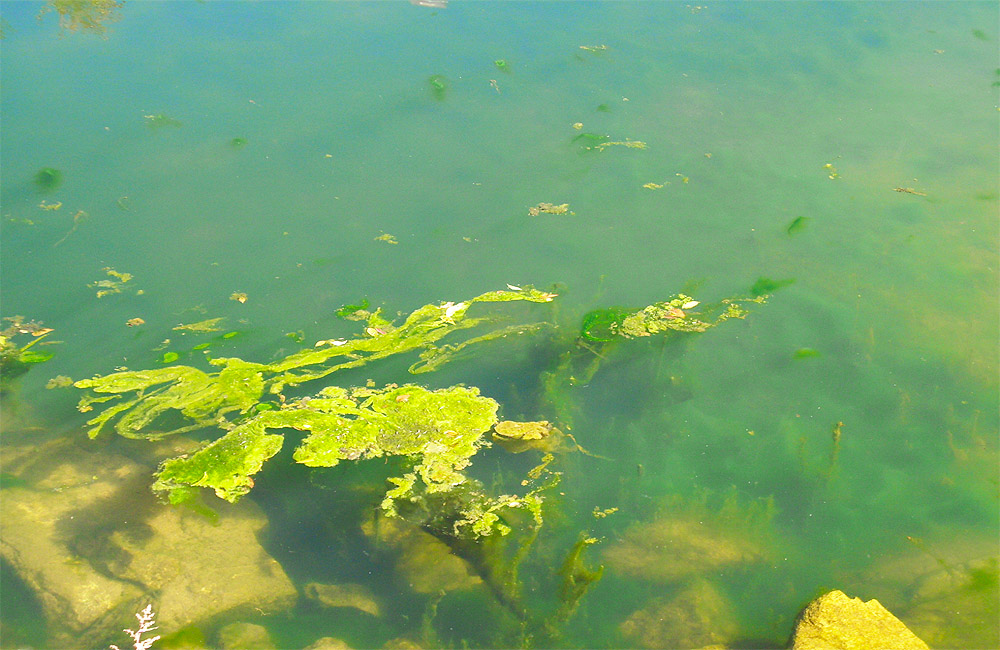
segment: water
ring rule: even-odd
[[[306,471],[286,451],[267,463],[251,495],[270,522],[260,541],[301,591],[308,582],[363,584],[381,602],[380,616],[302,603],[272,616],[225,615],[198,627],[210,646],[220,626],[237,619],[265,625],[279,647],[303,647],[325,635],[368,648],[406,637],[423,645],[613,647],[725,643],[735,647],[781,647],[801,606],[829,588],[880,601],[934,647],[997,646],[998,418],[998,12],[993,3],[455,3],[442,10],[399,3],[127,3],[102,34],[62,29],[40,2],[3,4],[2,309],[54,327],[54,358],[21,377],[4,403],[4,448],[71,439],[75,453],[112,452],[156,466],[145,444],[106,437],[87,442],[74,388],[45,390],[48,380],[154,367],[166,349],[198,364],[197,343],[212,341],[214,354],[267,362],[300,348],[286,333],[300,332],[307,343],[353,332],[333,312],[366,298],[390,314],[526,282],[561,293],[551,307],[529,312],[554,321],[566,336],[496,344],[428,376],[407,377],[409,359],[344,374],[342,381],[467,383],[498,400],[509,419],[551,418],[539,381],[588,310],[612,306],[641,307],[683,291],[706,303],[747,293],[760,278],[789,282],[749,315],[698,336],[617,347],[589,384],[571,389],[573,436],[589,453],[560,455],[561,485],[551,496],[542,535],[520,570],[527,602],[539,611],[554,604],[550,575],[582,530],[600,539],[583,557],[607,569],[558,636],[522,638],[519,627],[481,586],[440,598],[413,590],[398,569],[401,550],[373,544],[359,527],[378,502],[383,475],[369,467]],[[54,624],[10,565],[3,564],[3,645],[50,647]],[[745,548],[738,562],[632,572],[622,554],[661,568],[686,552],[682,523],[697,520],[716,549]],[[512,491],[539,454],[511,455],[495,447],[477,455],[469,472],[487,484]],[[712,626],[659,626],[651,622],[673,599],[707,615]],[[238,336],[179,334],[172,326],[220,316]],[[120,294],[95,297],[105,266],[133,276]],[[582,132],[648,144],[587,152]],[[45,166],[62,171],[60,187],[43,194],[32,179]],[[527,214],[539,202],[568,203],[572,214]],[[107,627],[106,643],[121,643],[128,617]],[[657,522],[681,527],[658,539]]]

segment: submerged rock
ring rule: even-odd
[[[1000,648],[1000,562],[995,536],[976,531],[950,530],[926,539],[908,538],[910,543],[903,553],[880,560],[851,581],[877,593],[900,595],[897,600],[889,604],[918,636],[933,647],[950,648]]]
[[[159,628],[167,632],[232,611],[275,611],[292,605],[296,591],[280,566],[259,544],[256,536],[267,523],[261,511],[248,500],[234,506],[218,501],[215,520],[186,509],[159,504],[147,487],[150,468],[113,453],[84,451],[67,442],[55,441],[40,449],[4,449],[3,471],[20,479],[18,486],[4,489],[0,512],[4,524],[0,545],[0,555],[35,594],[51,631],[50,645],[54,647],[107,646],[145,605],[152,602]]]
[[[277,646],[273,642],[267,628],[260,625],[242,622],[234,622],[223,627],[219,632],[219,647],[223,650],[275,650]]]
[[[722,647],[734,638],[738,629],[730,603],[713,585],[703,580],[696,580],[669,599],[655,599],[645,607],[631,614],[619,627],[619,632],[631,642],[642,648],[701,648],[712,646]]]
[[[350,607],[377,617],[380,613],[380,607],[373,594],[366,586],[358,584],[341,584],[337,585],[314,583],[308,583],[304,589],[305,596],[328,607]]]
[[[806,606],[800,614],[789,644],[790,650],[927,650],[928,646],[875,599],[864,602],[859,598],[851,598],[836,589],[822,596]]]
[[[306,650],[351,650],[351,648],[346,642],[341,639],[333,637],[322,637],[303,649]]]
[[[679,580],[708,571],[737,566],[761,560],[763,556],[759,547],[736,531],[725,531],[701,521],[698,517],[682,515],[663,518],[629,527],[622,540],[611,546],[604,553],[604,559],[612,570],[621,574],[653,581],[667,582]]]
[[[443,542],[417,527],[398,519],[378,516],[362,525],[362,532],[376,543],[397,553],[396,558],[396,569],[408,582],[411,589],[418,593],[435,594],[472,588],[482,583],[481,578],[470,570],[468,563],[453,554]]]

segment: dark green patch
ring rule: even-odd
[[[33,180],[36,187],[40,192],[51,192],[57,189],[63,183],[63,173],[57,169],[49,167],[41,168],[34,176]]]
[[[786,229],[787,234],[793,235],[802,231],[806,226],[810,218],[803,216],[799,216],[790,222]]]
[[[765,277],[760,277],[749,290],[752,296],[757,297],[769,294],[783,287],[794,283],[794,279],[775,280]]]
[[[974,29],[970,31],[974,37],[980,40],[986,41],[990,40],[989,36],[982,30],[978,29]]]
[[[997,558],[990,558],[985,564],[985,566],[972,568],[968,571],[966,587],[973,591],[985,591],[996,589],[1000,581],[1000,570]]]
[[[636,311],[618,307],[592,310],[585,315],[582,322],[580,336],[586,340],[598,342],[609,342],[615,339],[617,327],[629,316]]]
[[[354,305],[350,304],[342,306],[336,313],[337,317],[345,319],[359,311],[366,310],[370,305],[369,301],[365,297],[360,304]]]
[[[229,143],[231,147],[235,149],[239,149],[245,147],[248,143],[248,139],[240,137],[236,137],[231,139]]]
[[[812,348],[803,347],[796,350],[793,354],[793,358],[797,359],[812,358],[819,357],[821,353],[817,350]]]

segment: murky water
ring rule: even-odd
[[[259,507],[261,557],[272,557],[291,582],[285,604],[255,611],[246,601],[181,631],[191,644],[219,645],[222,627],[237,620],[264,626],[279,648],[305,647],[323,636],[355,647],[782,647],[803,604],[834,587],[867,600],[876,597],[934,648],[998,646],[998,10],[994,3],[129,3],[114,9],[103,30],[63,28],[42,3],[3,3],[2,316],[22,315],[55,330],[34,348],[55,355],[15,380],[3,404],[4,489],[6,503],[54,513],[51,566],[122,578],[106,549],[79,541],[95,530],[138,555],[114,513],[164,509],[147,495],[152,470],[178,450],[107,433],[88,441],[75,387],[45,388],[58,375],[74,379],[177,362],[207,367],[200,343],[213,354],[265,363],[364,325],[344,322],[335,312],[366,299],[389,315],[527,283],[560,296],[551,304],[517,312],[556,325],[533,336],[490,342],[437,372],[406,374],[413,357],[336,374],[337,385],[366,381],[478,386],[510,420],[551,419],[588,452],[557,452],[552,468],[563,474],[546,496],[545,522],[519,567],[520,598],[535,622],[559,610],[559,568],[581,533],[597,539],[582,555],[584,567],[606,566],[601,581],[548,626],[522,624],[442,546],[371,524],[388,476],[381,460],[312,471],[293,462],[291,444],[266,463],[249,497]],[[591,380],[545,392],[563,351],[584,349],[575,341],[585,314],[604,307],[640,308],[681,292],[705,303],[771,293],[744,319],[699,334],[639,339],[611,349]],[[58,647],[66,643],[47,597],[67,593],[36,563],[12,559],[19,532],[4,521],[2,646]],[[70,480],[50,467],[135,467],[130,495],[62,511],[51,498]],[[481,450],[467,472],[497,494],[514,491],[542,454]],[[119,630],[134,621],[81,614],[91,645],[124,644]],[[308,585],[356,585],[354,606],[324,607]],[[130,574],[157,608],[173,591]],[[185,333],[174,326],[224,316],[224,329]],[[568,213],[529,215],[539,203],[568,204]],[[217,574],[190,588],[226,591]],[[229,518],[225,504],[206,492],[204,503]]]

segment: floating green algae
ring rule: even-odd
[[[435,74],[427,79],[427,84],[435,100],[441,101],[445,99],[448,88],[448,84],[447,80],[443,75]]]
[[[92,389],[94,394],[107,397],[84,396],[77,408],[89,411],[94,401],[125,398],[87,423],[94,426],[88,434],[96,437],[106,424],[115,421],[114,428],[121,435],[134,438],[155,438],[216,424],[233,424],[226,416],[246,413],[266,394],[279,395],[285,388],[320,379],[340,370],[358,367],[389,356],[418,351],[422,353],[414,369],[430,364],[438,368],[470,341],[438,347],[437,342],[450,334],[489,323],[490,317],[468,317],[468,311],[475,303],[495,303],[511,301],[550,302],[555,295],[527,287],[519,290],[491,291],[461,303],[428,304],[414,311],[398,326],[382,318],[379,311],[371,314],[364,332],[353,339],[324,341],[327,345],[302,350],[267,364],[252,363],[236,358],[216,358],[208,362],[220,370],[209,373],[190,366],[178,366],[142,371],[125,371],[78,381],[74,386]],[[188,420],[188,424],[152,435],[144,430],[153,420],[171,411],[177,412]],[[530,326],[500,329],[495,335],[486,334],[475,337],[476,341],[490,340],[514,331],[526,331]]]
[[[39,323],[32,321],[27,321],[21,316],[3,318],[9,323],[0,333],[0,394],[7,392],[13,380],[27,372],[35,364],[50,360],[54,354],[47,352],[40,352],[30,349],[42,341],[52,332],[52,328],[45,328]],[[30,338],[25,344],[24,337]]]
[[[345,305],[336,311],[337,317],[352,320],[359,320],[358,315],[363,318],[367,318],[369,314],[366,310],[371,305],[366,297],[358,305],[350,304]]]
[[[182,126],[182,122],[163,113],[162,113],[144,115],[143,117],[147,126],[152,129],[173,128],[177,128]]]

